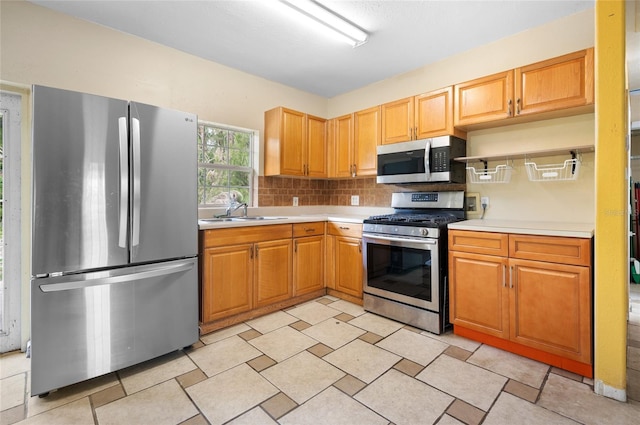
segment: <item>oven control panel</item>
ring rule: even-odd
[[[411,196],[411,202],[437,202],[438,200],[438,193],[436,192],[424,192],[420,193],[412,193]]]

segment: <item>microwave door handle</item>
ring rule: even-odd
[[[426,139],[425,152],[424,160],[425,172],[428,178],[430,174],[430,159],[429,161],[430,155],[431,145],[431,141],[429,138],[427,141]]]

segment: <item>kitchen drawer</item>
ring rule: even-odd
[[[291,238],[293,233],[291,224],[277,224],[275,225],[247,226],[205,230],[202,243],[205,248],[233,245]]]
[[[449,250],[464,252],[493,255],[507,257],[509,252],[508,246],[509,235],[505,233],[481,232],[461,230],[449,230],[448,239]]]
[[[299,237],[312,236],[324,235],[325,231],[325,222],[310,222],[306,223],[297,223],[293,224],[293,237],[295,238]]]
[[[362,224],[351,223],[341,222],[328,222],[327,225],[327,234],[331,235],[351,237],[358,238],[362,238]]]
[[[564,264],[591,266],[591,240],[583,238],[555,237],[551,236],[538,236],[511,234],[509,236],[509,256],[512,258],[518,258]]]

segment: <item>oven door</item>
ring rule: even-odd
[[[439,295],[440,288],[438,239],[410,238],[363,233],[363,262],[365,273],[363,280],[363,291],[371,295],[375,295],[436,312],[440,311]]]

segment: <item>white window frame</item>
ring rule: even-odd
[[[229,171],[238,171],[249,172],[248,185],[249,200],[243,199],[249,206],[257,205],[256,194],[254,190],[255,185],[256,167],[256,160],[258,157],[256,150],[259,143],[259,132],[255,130],[207,121],[198,120],[198,132],[202,126],[214,127],[220,129],[238,132],[247,133],[251,135],[249,150],[249,165],[248,167],[225,164],[215,164],[205,163],[198,161],[198,173],[202,168],[213,169],[217,169]],[[229,204],[213,203],[203,203],[198,189],[199,198],[198,203],[199,208],[203,208],[220,207]],[[227,186],[228,193],[232,186]],[[204,143],[204,137],[201,142]]]

